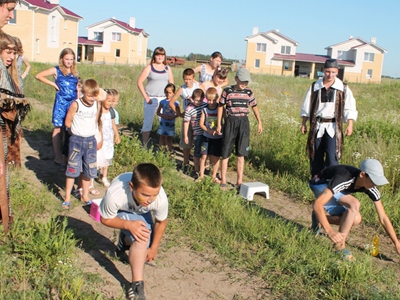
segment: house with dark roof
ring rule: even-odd
[[[144,30],[145,29],[136,28],[135,23],[135,18],[131,17],[128,23],[112,18],[96,23],[87,27],[88,33],[88,37],[79,37],[78,55],[82,61],[90,61],[96,63],[109,63],[132,64],[146,64],[147,40],[149,36]]]
[[[83,18],[65,7],[60,5],[58,0],[22,0],[16,6],[14,13],[15,17],[9,23],[5,32],[13,36],[18,36],[21,40],[24,50],[24,54],[30,61],[45,62],[58,62],[60,52],[65,48],[71,48],[76,51],[78,43],[78,23]]]
[[[246,68],[253,73],[261,73],[288,76],[296,76],[307,77],[313,80],[318,79],[322,74],[324,62],[329,58],[334,58],[338,60],[339,68],[338,78],[348,82],[377,83],[381,82],[383,62],[384,55],[387,51],[376,44],[376,39],[372,38],[370,43],[358,37],[356,38],[350,37],[349,40],[332,45],[325,48],[327,51],[326,55],[301,53],[297,53],[297,47],[299,43],[279,32],[279,30],[272,30],[265,32],[258,32],[258,28],[254,27],[252,35],[244,39],[247,43],[246,62]]]

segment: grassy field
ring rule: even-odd
[[[223,192],[208,180],[195,184],[181,180],[177,181],[174,163],[161,153],[154,156],[152,152],[144,150],[137,139],[124,138],[116,153],[114,166],[110,169],[111,177],[123,171],[130,171],[135,164],[144,161],[154,162],[162,168],[165,188],[171,203],[171,217],[174,221],[168,229],[169,234],[184,234],[191,238],[193,248],[199,250],[210,245],[222,256],[228,258],[232,265],[259,275],[271,286],[273,299],[398,299],[400,294],[394,270],[377,268],[367,254],[360,253],[361,258],[355,263],[341,262],[330,252],[330,244],[326,241],[314,239],[309,232],[281,219],[267,217],[260,208],[245,203],[232,192]],[[54,207],[54,200],[46,187],[27,190],[24,176],[18,171],[12,174],[12,189],[16,219],[9,241],[0,248],[3,258],[0,263],[0,299],[50,299],[54,293],[61,299],[103,299],[91,287],[100,284],[98,278],[92,278],[77,267],[71,268],[74,263],[72,256],[76,242],[62,220],[57,219],[58,209]],[[252,116],[251,154],[246,162],[245,174],[254,179],[269,183],[271,187],[288,193],[300,201],[311,202],[313,198],[307,184],[309,174],[307,157],[305,153],[306,136],[301,135],[299,111],[305,93],[311,82],[306,79],[259,75],[253,75],[252,87],[257,98],[264,129],[262,136],[256,136],[256,122]],[[359,115],[352,136],[345,139],[344,151],[341,163],[357,165],[365,158],[374,157],[382,162],[390,184],[382,188],[382,200],[395,228],[400,228],[399,197],[400,170],[397,163],[400,158],[399,81],[389,81],[379,85],[349,84],[356,98]],[[118,109],[121,121],[137,132],[142,122],[142,98],[136,87],[136,81],[142,69],[136,67],[81,65],[78,70],[83,78],[95,78],[103,88],[116,88],[121,95]],[[32,64],[32,70],[25,82],[26,94],[49,106],[54,101],[54,90],[34,80],[34,74],[50,66],[42,64]],[[23,126],[32,130],[43,130],[51,132],[51,117],[33,109]],[[380,231],[370,200],[361,195],[363,221]],[[174,74],[176,83],[181,84],[182,69],[176,68]],[[12,294],[6,295],[6,290],[12,290]],[[233,83],[233,73],[228,80]],[[213,228],[212,235],[208,228]]]

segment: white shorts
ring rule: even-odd
[[[160,100],[165,99],[165,97],[152,97],[151,100],[152,100],[152,104],[148,104],[144,99],[144,119],[143,126],[141,130],[143,132],[150,132],[152,129],[154,118],[156,114]]]

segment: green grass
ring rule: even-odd
[[[352,263],[339,261],[332,253],[328,239],[314,239],[307,230],[289,221],[271,216],[263,209],[244,202],[232,192],[222,192],[208,179],[199,184],[183,180],[175,170],[175,163],[165,155],[144,150],[137,139],[137,132],[133,139],[123,138],[121,144],[116,147],[114,163],[110,170],[110,177],[132,169],[136,163],[146,161],[155,163],[162,169],[165,188],[171,204],[169,234],[179,240],[183,236],[188,237],[193,248],[200,252],[205,247],[211,247],[233,266],[258,275],[266,281],[272,292],[272,297],[278,299],[400,299],[398,283],[393,270],[378,268],[367,253],[354,249],[358,260]],[[23,174],[13,171],[12,182],[13,207],[17,218],[8,241],[0,246],[3,259],[0,263],[0,299],[49,299],[54,296],[63,299],[103,299],[96,292],[96,287],[102,284],[101,279],[85,273],[75,263],[73,254],[78,243],[61,218],[57,217],[59,202],[46,188],[27,188]],[[311,202],[313,198],[308,186],[308,160],[305,152],[306,136],[301,135],[299,111],[305,93],[310,84],[307,79],[262,75],[254,75],[251,87],[255,93],[263,122],[264,131],[261,136],[251,135],[251,152],[245,166],[245,174],[252,179],[266,182],[272,187],[283,191],[304,202]],[[389,81],[379,85],[349,84],[356,98],[359,116],[352,136],[346,139],[341,163],[357,165],[368,156],[382,160],[390,184],[381,189],[384,206],[396,229],[400,227],[399,198],[399,173],[398,162],[400,158],[399,105],[399,81]],[[136,82],[141,70],[136,67],[81,65],[78,70],[83,78],[93,77],[104,87],[119,89],[121,97],[118,109],[122,122],[134,129],[139,129],[142,121],[142,98],[136,87]],[[54,98],[54,91],[28,76],[25,86],[27,94],[50,106]],[[34,130],[51,132],[50,111],[44,114],[34,109],[23,126]],[[363,221],[379,230],[372,202],[366,197],[361,195]],[[51,66],[32,63],[32,74]],[[181,84],[182,69],[174,69],[175,83]],[[251,116],[252,133],[256,132],[255,118]],[[233,82],[233,74],[229,74],[229,81]],[[235,166],[233,159],[229,165]]]

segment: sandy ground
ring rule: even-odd
[[[145,292],[148,300],[163,299],[269,299],[270,292],[268,283],[255,276],[233,269],[210,249],[206,249],[200,253],[189,248],[188,243],[166,234],[155,262],[145,266]],[[124,264],[113,258],[112,254],[115,247],[118,231],[108,228],[92,219],[89,215],[89,207],[82,207],[77,199],[74,202],[70,210],[62,213],[69,219],[69,227],[74,230],[76,239],[81,240],[79,251],[78,264],[83,267],[86,272],[99,274],[105,282],[102,286],[102,292],[107,299],[114,299],[125,294],[127,285],[131,278],[131,273],[129,265]],[[60,201],[60,207],[64,195],[65,179],[64,175],[53,162],[54,158],[49,133],[41,132],[31,132],[26,130],[22,145],[23,166],[32,174],[31,179],[34,184],[46,184],[55,196],[55,201]],[[270,199],[266,199],[264,195],[255,195],[254,203],[268,210],[270,215],[278,216],[297,223],[302,226],[309,227],[311,222],[310,218],[311,206],[297,202],[279,191],[270,189]],[[398,269],[399,257],[396,253],[389,239],[381,234],[380,256],[376,260],[377,265]],[[349,246],[363,249],[366,243],[369,243],[374,233],[372,229],[365,226],[360,226],[352,232],[349,241]],[[97,182],[96,187],[101,191],[100,196],[93,196],[90,198],[101,198],[106,190]],[[236,174],[232,172],[228,174],[228,181],[234,183]],[[167,244],[176,246],[163,247]]]

